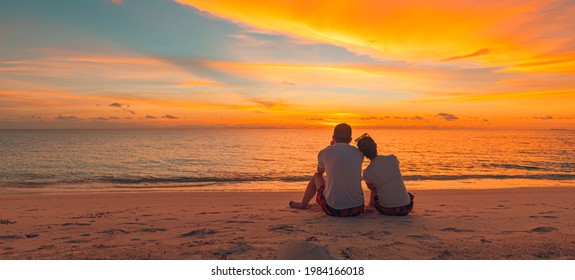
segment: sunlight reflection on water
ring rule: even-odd
[[[212,189],[223,187],[229,188],[251,186],[255,189],[268,185],[271,190],[299,188],[315,170],[318,151],[327,146],[331,139],[331,129],[192,129],[184,130],[0,130],[0,188],[73,188],[83,185],[87,188],[136,189],[161,189],[182,187]],[[464,181],[492,180],[552,182],[565,182],[575,180],[575,149],[575,133],[571,131],[490,131],[468,130],[406,130],[360,129],[354,131],[354,137],[367,131],[376,140],[380,154],[394,154],[399,158],[404,178],[413,186],[434,188],[435,185],[465,186]],[[365,159],[364,168],[369,163]]]

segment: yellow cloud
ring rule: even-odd
[[[244,1],[226,0],[214,1],[192,0],[175,0],[182,4],[189,5],[217,16],[255,28],[263,29],[313,41],[339,45],[360,54],[366,54],[379,58],[397,60],[439,62],[448,58],[446,62],[463,59],[489,65],[504,66],[523,63],[527,61],[544,61],[549,56],[575,45],[571,33],[575,25],[575,18],[571,16],[575,9],[569,2],[545,1],[485,1],[475,2],[452,0],[428,1],[393,1],[389,0],[329,1],[312,0],[276,1],[252,1],[248,4]],[[560,23],[554,23],[560,17]]]
[[[549,56],[543,59],[536,59],[531,62],[522,63],[515,65],[501,71],[514,72],[546,72],[551,73],[564,74],[575,73],[575,54],[559,54],[557,55]]]

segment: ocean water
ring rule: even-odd
[[[255,189],[268,190],[284,190],[303,189],[316,168],[318,151],[327,146],[331,139],[332,129],[221,129],[211,128],[180,130],[0,130],[0,193],[88,191],[121,191]],[[366,131],[377,141],[380,154],[395,154],[400,160],[402,173],[408,189],[528,186],[575,186],[575,131],[553,130],[542,131],[422,130],[360,129],[354,130],[354,138]],[[370,162],[366,158],[364,168]]]

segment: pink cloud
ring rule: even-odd
[[[461,56],[456,56],[444,59],[441,61],[448,61],[457,60],[474,57],[488,54],[492,51],[488,48],[484,48],[479,50],[478,50],[470,54]]]

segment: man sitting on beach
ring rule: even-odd
[[[377,155],[377,145],[373,139],[366,133],[355,140],[359,149],[371,162],[368,167],[364,170],[363,177],[368,187],[371,191],[370,198],[370,205],[376,208],[382,215],[401,216],[407,215],[412,209],[414,204],[413,200],[414,196],[406,190],[399,167],[399,162],[396,156],[392,154],[387,156]]]
[[[327,215],[342,217],[349,216],[356,216],[364,212],[364,199],[361,184],[362,177],[361,173],[363,158],[363,154],[356,148],[350,145],[351,140],[352,130],[348,124],[343,123],[337,125],[334,130],[331,145],[320,151],[318,155],[318,160],[317,171],[310,180],[300,203],[292,201],[289,202],[290,207],[300,209],[306,209],[312,198],[316,195],[316,201]],[[326,178],[322,175],[326,172]]]

